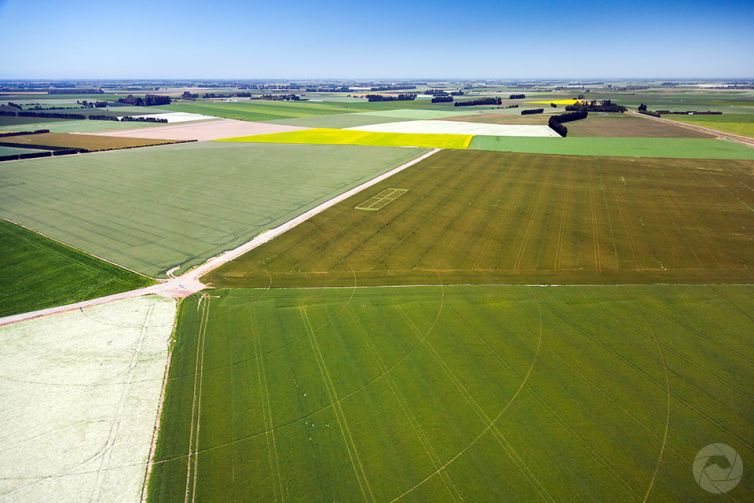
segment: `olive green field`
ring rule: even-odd
[[[629,159],[521,154],[474,151],[442,151],[321,213],[274,240],[213,271],[203,280],[216,287],[263,287],[318,286],[383,285],[453,283],[579,284],[648,283],[750,283],[754,278],[754,196],[749,188],[754,184],[754,163],[748,161]],[[377,211],[361,211],[355,208],[390,187],[407,191]]]

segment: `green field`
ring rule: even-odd
[[[384,102],[350,101],[310,101],[288,102],[256,100],[235,102],[213,101],[182,102],[160,107],[165,110],[195,113],[227,118],[254,121],[263,121],[288,123],[288,119],[320,117],[330,115],[359,112],[372,114],[376,117],[384,117],[405,119],[434,119],[473,113],[493,107],[455,107],[451,104],[432,104],[425,100]]]
[[[444,134],[416,134],[371,132],[350,130],[319,128],[313,129],[222,139],[216,141],[225,142],[278,143],[291,144],[349,145],[395,147],[401,147],[408,146],[413,147],[459,149],[466,149],[472,140],[472,135]]]
[[[66,119],[54,119],[34,117],[26,117],[4,116],[0,116],[0,129],[9,129],[4,126],[13,126],[21,124],[25,125],[32,124],[36,124],[54,122],[58,122]],[[39,129],[38,127],[33,129]]]
[[[667,121],[659,121],[628,114],[590,113],[587,118],[566,123],[569,138],[578,137],[606,137],[649,138],[713,138],[713,135],[677,125]]]
[[[669,119],[691,124],[695,124],[725,132],[746,136],[754,138],[754,114],[725,114],[721,115],[665,115],[663,118]]]
[[[87,255],[11,223],[0,218],[0,317],[8,315],[62,305],[138,288],[152,284],[149,279]]]
[[[39,152],[43,151],[43,150],[31,148],[21,148],[4,146],[0,145],[0,157],[10,155],[22,154],[26,153]],[[0,138],[1,141],[4,138]]]
[[[754,149],[737,143],[722,140],[701,138],[630,138],[626,137],[600,138],[580,137],[554,138],[475,136],[468,148],[483,150],[585,156],[642,157],[705,159],[741,159],[754,160]]]
[[[358,284],[513,283],[521,284],[726,282],[745,283],[754,281],[754,195],[749,188],[754,186],[754,162],[738,161],[591,158],[468,151],[443,151],[336,205],[277,238],[210,273],[203,281],[219,287],[267,286],[271,280],[273,287],[349,285]],[[400,197],[377,211],[360,211],[354,208],[389,188],[408,190]]]
[[[248,121],[272,121],[277,119],[300,118],[342,113],[351,111],[355,112],[370,110],[362,106],[364,102],[294,102],[265,101],[257,101],[219,102],[201,102],[172,104],[161,108],[170,111],[187,112]]]
[[[698,449],[715,441],[732,445],[744,459],[754,459],[753,326],[754,290],[751,286],[665,286],[585,287],[437,286],[433,287],[278,290],[220,290],[187,299],[181,307],[155,460],[148,489],[150,502],[197,501],[534,501],[720,501],[698,488],[690,469]],[[732,501],[749,501],[754,490],[754,478],[745,477],[729,495]]]
[[[0,125],[0,131],[31,131],[43,129],[47,129],[54,133],[94,133],[114,130],[137,129],[159,125],[158,123],[140,122],[123,122],[107,120],[59,120],[51,119],[52,122],[38,122],[18,124],[10,124]]]
[[[425,151],[416,149],[343,146],[315,146],[203,142],[6,163],[0,165],[0,215],[85,251],[153,277],[162,275],[170,268],[181,265],[180,273],[220,252],[238,246],[264,230],[274,227],[356,185],[420,155]]]

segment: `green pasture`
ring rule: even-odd
[[[556,138],[513,137],[475,136],[468,148],[473,149],[512,152],[590,156],[629,157],[693,158],[706,159],[731,159],[754,160],[754,149],[737,143],[717,139],[691,138],[580,137]]]
[[[0,316],[4,316],[62,305],[138,288],[151,284],[150,280],[44,237],[0,218],[0,312]]]
[[[424,150],[395,148],[365,148],[349,146],[284,145],[204,142],[6,163],[0,164],[0,215],[87,252],[150,276],[159,276],[175,266],[181,266],[181,272],[223,251],[236,247],[263,231],[274,227],[356,185],[422,154]]]
[[[665,115],[664,118],[686,123],[699,125],[724,132],[731,133],[754,138],[754,114],[724,114],[722,115]]]
[[[218,290],[188,298],[181,307],[148,495],[151,502],[195,501],[720,501],[722,497],[702,491],[690,470],[697,451],[712,442],[732,445],[744,459],[754,459],[753,330],[754,291],[751,286],[652,286],[594,287],[436,286],[397,288],[355,288],[287,290]],[[754,492],[754,478],[746,477],[723,501],[750,501]]]

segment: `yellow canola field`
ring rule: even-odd
[[[425,134],[389,133],[323,128],[311,129],[280,133],[256,135],[222,139],[216,141],[231,142],[316,144],[341,144],[371,146],[385,146],[402,147],[406,146],[428,148],[467,149],[474,135],[446,134]]]

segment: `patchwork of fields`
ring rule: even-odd
[[[419,156],[424,150],[408,149],[256,144],[212,142],[168,146],[38,160],[26,160],[0,165],[0,215],[86,252],[152,277],[164,276],[167,270],[180,265],[182,272],[214,255],[242,244],[266,229],[272,228],[366,180]]]
[[[309,83],[272,90],[283,85],[153,88],[175,99],[172,105],[84,108],[78,95],[3,95],[24,107],[63,106],[70,113],[167,116],[173,124],[0,116],[0,132],[51,129],[51,133],[0,138],[0,142],[117,151],[4,162],[0,167],[0,384],[0,500],[196,502],[200,501],[715,501],[695,482],[691,468],[699,448],[721,441],[734,447],[746,464],[754,457],[754,151],[742,140],[626,113],[590,113],[587,119],[568,122],[564,139],[546,124],[580,93],[637,108],[724,111],[722,115],[677,115],[665,117],[752,137],[754,92],[630,87],[588,89],[552,87],[520,88],[467,82],[452,87],[433,83],[312,91]],[[434,84],[464,101],[496,97],[479,106],[431,103]],[[747,473],[724,500],[754,501],[754,480]],[[200,92],[256,99],[198,97]],[[539,107],[545,113],[521,116],[522,109]],[[113,292],[130,298],[103,304]],[[113,103],[120,94],[95,94]],[[385,93],[379,102],[364,96]]]
[[[566,501],[698,500],[701,493],[689,470],[699,446],[719,441],[734,445],[744,459],[754,458],[751,436],[754,345],[750,341],[754,293],[751,286],[580,287],[440,286],[417,288],[221,290],[187,299],[181,309],[153,474],[149,484],[149,501],[197,500],[312,501],[499,501],[504,499]],[[735,494],[743,497],[754,490],[753,478],[744,478]]]

